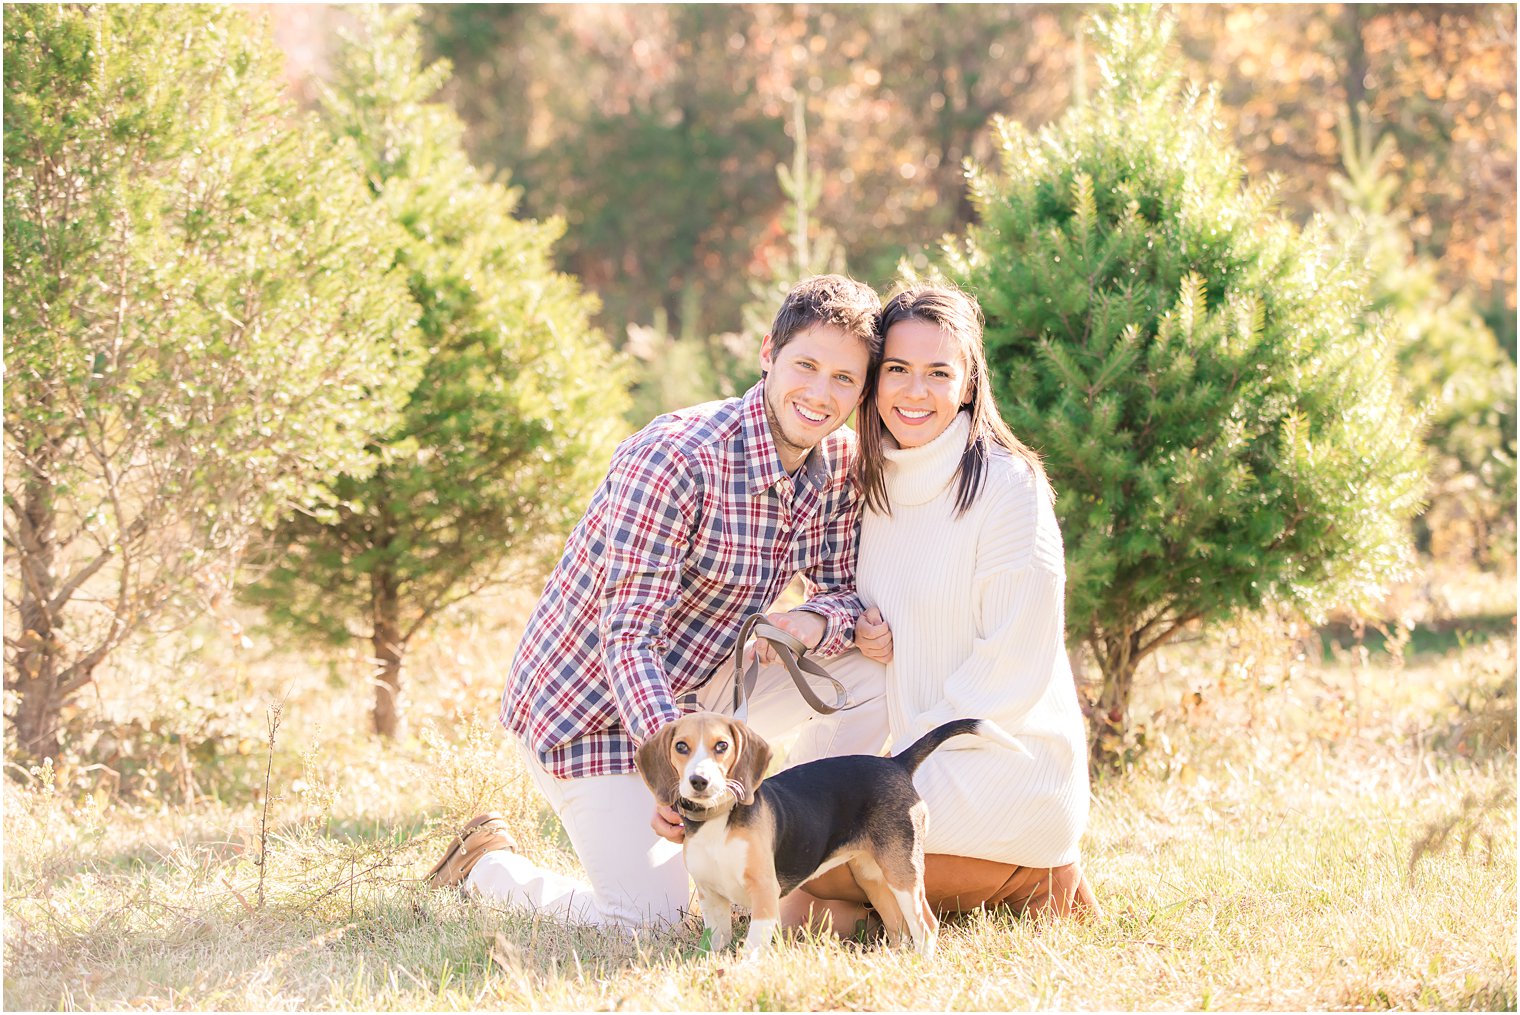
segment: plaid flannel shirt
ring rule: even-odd
[[[637,745],[682,713],[676,702],[707,682],[732,652],[744,616],[767,608],[799,572],[810,596],[804,606],[827,621],[820,656],[845,651],[861,606],[853,588],[859,511],[848,475],[855,451],[853,434],[841,428],[811,453],[795,481],[782,467],[765,416],[761,383],[741,397],[660,416],[616,448],[609,471],[574,531],[529,621],[512,663],[500,713],[501,723],[530,746],[548,771],[561,779],[632,772]]]

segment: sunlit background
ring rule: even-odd
[[[998,114],[1035,127],[1059,117],[1097,72],[1077,37],[1092,5],[465,5],[427,5],[420,16],[428,51],[454,66],[446,94],[469,124],[468,144],[478,163],[499,168],[522,191],[522,213],[566,219],[559,262],[604,301],[600,322],[616,342],[628,324],[649,325],[663,311],[668,328],[685,337],[736,331],[749,277],[784,255],[792,225],[774,168],[793,159],[795,102],[806,112],[808,156],[820,187],[812,225],[837,236],[849,271],[880,287],[891,281],[897,265],[972,221],[962,162],[990,155],[989,121]],[[1511,355],[1515,346],[1515,15],[1509,5],[1198,4],[1173,9],[1188,76],[1220,88],[1222,115],[1252,174],[1277,173],[1283,207],[1299,220],[1347,203],[1332,181],[1347,172],[1341,118],[1348,109],[1354,129],[1394,144],[1381,169],[1395,181],[1390,205],[1449,290],[1466,290]],[[327,5],[267,5],[296,91],[307,92],[344,13]]]

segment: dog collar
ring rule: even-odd
[[[684,820],[694,825],[701,824],[731,810],[738,799],[737,794],[732,801],[728,801],[709,806],[704,806],[683,797],[677,799],[675,808]]]
[[[724,803],[721,797],[719,803],[709,806],[704,806],[683,797],[677,797],[675,808],[684,820],[696,825],[712,819],[722,813],[727,813],[737,806],[743,806],[742,802],[746,791],[744,784],[736,780],[728,779],[725,785],[732,797],[732,802]]]
[[[723,805],[705,806],[684,798],[677,798],[676,809],[683,819],[696,823],[702,823],[729,809]]]

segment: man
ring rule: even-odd
[[[740,624],[747,615],[766,609],[798,573],[803,574],[810,596],[802,606],[767,619],[825,656],[846,650],[861,605],[853,590],[858,507],[849,474],[854,460],[853,434],[838,432],[860,401],[880,353],[875,328],[880,300],[869,286],[829,274],[804,281],[788,295],[761,347],[762,380],[743,396],[662,415],[621,445],[528,621],[510,670],[500,721],[518,739],[528,772],[562,820],[590,883],[543,870],[512,851],[504,822],[486,815],[467,826],[429,878],[433,884],[462,884],[486,898],[534,907],[581,922],[631,927],[678,918],[690,889],[679,852],[680,826],[671,810],[659,811],[633,764],[637,746],[687,709],[721,708]],[[880,743],[851,743],[843,723],[881,705],[881,686],[848,686],[853,706],[827,718],[813,717],[779,666],[767,666],[751,699],[749,719],[767,739],[802,727],[788,761],[880,749]]]

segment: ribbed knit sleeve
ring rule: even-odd
[[[991,720],[1009,732],[1017,731],[1045,697],[1056,668],[1055,652],[1064,652],[1063,624],[1064,566],[1059,535],[1044,487],[1021,465],[995,469],[982,496],[989,498],[978,535],[971,602],[973,635],[970,654],[944,679],[939,701],[913,719],[912,736],[919,736],[945,721],[972,716]]]
[[[1076,860],[1088,810],[1085,728],[1063,643],[1064,557],[1059,529],[1046,484],[1023,460],[997,449],[988,457],[984,488],[966,513],[956,512],[953,479],[970,431],[965,413],[941,436],[923,447],[887,451],[890,513],[868,511],[863,519],[857,576],[863,600],[879,608],[893,630],[894,656],[887,668],[887,704],[894,751],[941,723],[962,717],[994,721],[1026,750],[1019,752],[983,737],[955,737],[928,758],[913,780],[930,811],[925,851],[986,858],[1028,866],[1054,866]]]

